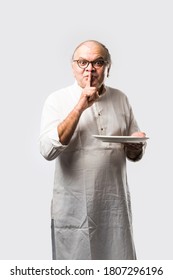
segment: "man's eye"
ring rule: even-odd
[[[88,65],[86,64],[89,63],[85,60],[79,60],[78,63],[82,66]]]
[[[100,67],[104,65],[104,61],[102,60],[97,60],[99,61],[95,61],[94,64],[96,66],[100,66]]]

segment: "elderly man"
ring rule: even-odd
[[[75,79],[74,84],[65,88],[56,91],[48,96],[43,107],[40,138],[40,152],[48,160],[55,160],[55,169],[52,208],[52,245],[53,259],[70,260],[84,260],[105,259],[109,260],[122,259],[137,259],[133,240],[130,195],[128,186],[126,168],[126,158],[135,161],[141,159],[144,151],[144,143],[126,144],[99,141],[92,135],[127,136],[133,135],[143,137],[146,133],[140,132],[127,96],[119,90],[106,86],[104,81],[109,74],[111,63],[111,57],[107,48],[100,42],[93,40],[88,40],[80,44],[75,50],[72,57],[72,68]]]

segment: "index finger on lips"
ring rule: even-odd
[[[91,72],[88,72],[88,78],[86,83],[86,87],[91,87],[91,79],[92,77]]]

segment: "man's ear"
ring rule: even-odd
[[[75,71],[72,63],[71,65],[72,71],[74,78],[76,78],[75,75]]]

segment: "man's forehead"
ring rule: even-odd
[[[97,44],[91,43],[93,44],[89,43],[86,43],[82,45],[76,50],[75,55],[81,56],[84,55],[96,55],[103,56],[105,55],[105,51],[102,46],[101,46]]]

